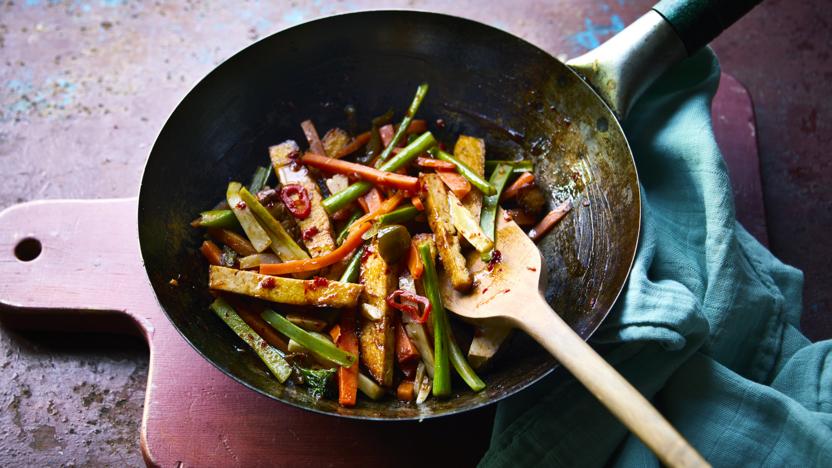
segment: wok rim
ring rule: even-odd
[[[635,178],[636,191],[634,198],[637,220],[632,252],[627,262],[627,270],[607,310],[603,312],[597,324],[581,333],[576,332],[584,341],[588,341],[606,319],[619,300],[628,282],[640,243],[643,211],[640,180],[632,149],[617,115],[591,85],[574,69],[547,51],[523,38],[503,29],[472,19],[449,14],[415,9],[382,9],[365,9],[327,15],[321,15],[307,21],[276,31],[253,42],[229,56],[192,84],[187,92],[170,112],[161,127],[145,160],[140,181],[137,208],[137,234],[142,265],[158,306],[179,334],[197,354],[223,374],[250,390],[273,401],[316,414],[357,421],[402,422],[420,422],[424,420],[443,418],[480,410],[523,392],[539,382],[561,366],[551,356],[552,364],[534,378],[487,401],[475,403],[469,406],[458,407],[439,413],[428,413],[416,416],[386,417],[350,414],[326,411],[268,393],[226,370],[207,356],[179,327],[160,301],[146,265],[145,253],[140,231],[143,213],[142,206],[148,163],[172,117],[183,103],[195,93],[200,84],[229,64],[233,60],[250,49],[281,34],[331,19],[377,13],[413,14],[440,17],[448,20],[468,22],[482,28],[487,28],[512,37],[526,46],[535,49],[550,59],[560,63],[592,93],[598,104],[612,116],[611,128],[620,134],[624,141]]]

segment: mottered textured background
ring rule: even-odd
[[[409,1],[185,2],[136,2],[117,0],[14,0],[0,4],[0,209],[32,199],[124,197],[136,194],[145,158],[164,120],[193,84],[224,59],[260,38],[315,17],[363,9],[398,8],[436,11],[468,17],[509,31],[562,58],[573,56],[599,44],[650,8],[652,0]],[[832,249],[824,240],[832,225],[832,170],[829,159],[832,85],[832,27],[832,12],[824,0],[767,0],[713,44],[724,69],[748,86],[757,110],[758,138],[770,244],[776,256],[806,272],[803,331],[813,339],[832,338],[832,275],[827,265]],[[0,326],[0,465],[68,465],[142,465],[138,438],[147,369],[147,349],[138,338],[13,332]]]

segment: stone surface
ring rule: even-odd
[[[638,16],[653,3],[648,0],[608,0],[600,3],[564,0],[503,2],[464,1],[222,2],[130,2],[119,0],[19,0],[0,3],[0,175],[0,208],[31,199],[117,197],[136,194],[144,160],[155,137],[171,110],[195,82],[235,51],[275,31],[318,16],[381,6],[439,11],[473,18],[512,32],[561,57],[572,56],[598,44]],[[832,14],[823,0],[799,2],[768,0],[714,43],[724,68],[748,87],[756,105],[765,200],[767,205],[771,246],[776,255],[807,272],[804,331],[815,340],[832,336],[829,311],[832,301],[832,275],[826,266],[832,247],[814,242],[832,226],[832,188],[827,150],[832,109],[825,101],[832,90],[832,65],[829,60]],[[0,327],[0,464],[13,467],[25,460],[34,465],[141,465],[138,433],[147,369],[146,349],[139,340],[85,335],[19,334]]]

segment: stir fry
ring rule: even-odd
[[[456,321],[442,305],[440,277],[460,292],[469,292],[474,281],[465,259],[471,251],[492,265],[501,261],[501,253],[494,248],[498,215],[510,218],[526,229],[533,240],[541,238],[568,212],[569,204],[544,214],[546,199],[534,179],[532,161],[487,161],[485,141],[475,136],[459,135],[451,151],[433,136],[426,121],[414,119],[429,87],[422,83],[403,118],[394,126],[392,112],[373,119],[368,132],[353,136],[337,127],[320,136],[312,121],[301,122],[307,149],[290,139],[269,148],[269,164],[257,169],[248,185],[230,181],[223,201],[191,222],[194,227],[204,229],[206,238],[199,249],[209,264],[209,286],[214,299],[210,309],[257,354],[278,381],[305,385],[317,398],[336,397],[341,406],[356,406],[359,392],[374,401],[393,394],[399,400],[422,404],[428,397],[445,398],[452,394],[452,372],[456,372],[472,391],[482,391],[486,385],[477,373],[484,371],[510,333],[502,327],[476,327]]]

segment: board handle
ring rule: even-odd
[[[152,331],[149,319],[132,311],[157,305],[149,303],[154,296],[140,259],[136,224],[137,198],[101,200],[42,200],[15,205],[0,212],[0,303],[3,322],[13,327],[31,329],[91,331],[136,331],[136,327],[146,335]]]
[[[701,49],[761,2],[761,0],[662,0],[652,8],[670,24],[685,46],[689,55]]]

